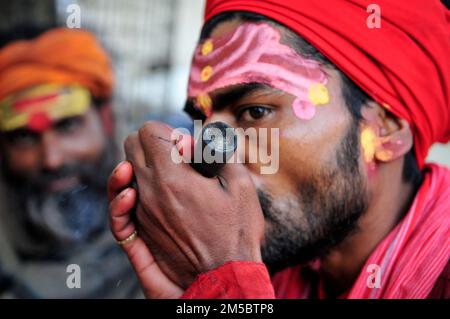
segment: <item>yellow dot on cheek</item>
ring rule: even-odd
[[[374,158],[378,142],[377,136],[373,130],[373,129],[367,127],[362,130],[361,135],[361,143],[363,150],[364,154],[364,158],[366,162],[371,162]]]
[[[313,105],[321,105],[329,103],[330,99],[329,93],[327,88],[324,84],[320,83],[315,83],[310,86],[308,90],[309,99]]]

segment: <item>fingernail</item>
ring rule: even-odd
[[[116,174],[117,172],[124,163],[123,161],[119,163],[116,167],[113,172],[113,174]]]
[[[128,195],[130,191],[129,187],[128,189],[123,190],[119,196],[119,199],[123,199],[124,197],[128,196]]]

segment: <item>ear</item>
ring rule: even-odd
[[[380,161],[386,162],[402,157],[408,153],[412,149],[413,143],[412,132],[407,121],[403,119],[398,119],[391,116],[386,118],[385,124],[388,129],[384,128],[380,131],[380,144],[375,153],[375,158]]]
[[[371,151],[373,159],[382,162],[389,162],[402,157],[410,151],[413,145],[413,141],[412,132],[408,123],[406,120],[397,118],[378,104],[374,102],[370,102],[367,107],[364,107],[362,111],[362,115],[364,119],[364,126],[363,130],[372,130],[372,151]],[[367,155],[365,160],[368,160]]]

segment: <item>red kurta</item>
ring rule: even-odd
[[[370,256],[353,286],[342,298],[450,298],[449,270],[448,263],[450,256],[450,169],[432,164],[427,166],[424,171],[424,181],[408,213],[400,222],[378,245]],[[187,290],[182,298],[269,298],[326,298],[320,284],[320,278],[305,274],[305,268],[298,266],[284,270],[271,278],[264,264],[251,262],[230,262],[214,270],[200,275],[197,279]],[[372,272],[365,271],[370,263],[380,266],[380,288],[370,288],[367,282]]]

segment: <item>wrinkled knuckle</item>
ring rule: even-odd
[[[155,129],[155,125],[154,122],[148,121],[149,122],[145,122],[138,130],[139,137],[141,138],[147,135],[152,133]]]
[[[142,138],[149,135],[156,134],[162,130],[165,126],[164,124],[156,121],[147,121],[139,128],[138,133],[140,138]]]
[[[135,144],[137,137],[137,133],[135,132],[131,133],[125,138],[124,145],[125,151],[128,151],[132,149]]]

